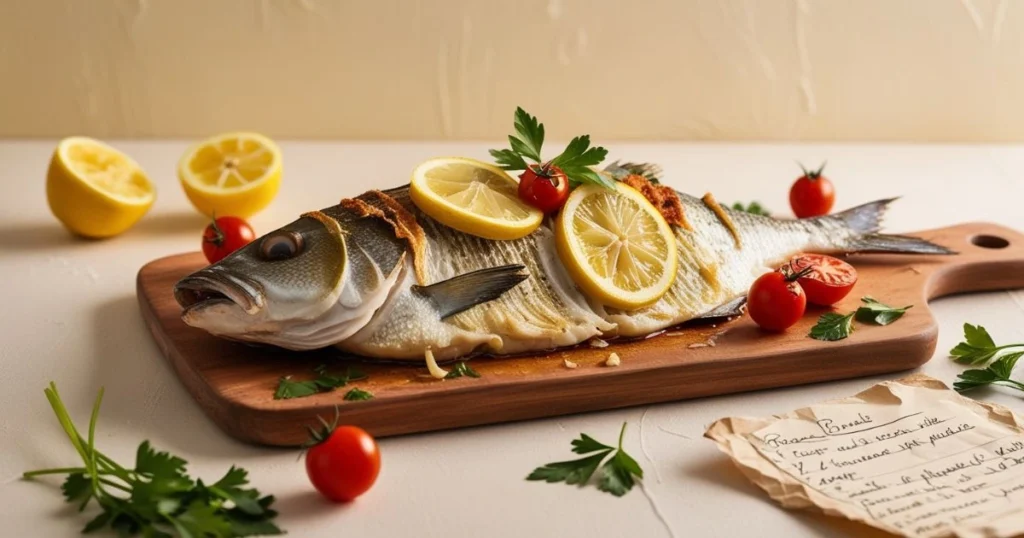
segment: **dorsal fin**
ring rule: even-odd
[[[412,285],[412,291],[426,297],[434,303],[442,319],[458,313],[477,305],[496,299],[528,277],[524,266],[516,264],[484,269],[464,274],[427,286]]]

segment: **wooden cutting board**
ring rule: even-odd
[[[943,257],[861,255],[849,258],[861,275],[854,291],[836,309],[850,312],[866,294],[894,306],[915,305],[903,318],[888,327],[860,325],[849,339],[824,343],[805,336],[823,310],[812,306],[803,320],[784,334],[763,333],[746,317],[718,325],[704,325],[674,330],[644,340],[614,343],[603,349],[584,347],[510,358],[476,358],[469,363],[482,377],[436,380],[426,375],[425,365],[359,363],[355,366],[370,377],[352,385],[374,393],[371,401],[342,401],[348,388],[298,399],[274,400],[273,395],[280,376],[309,379],[313,368],[323,363],[340,372],[358,359],[330,351],[300,353],[228,342],[183,324],[171,287],[180,278],[206,264],[200,252],[157,259],[141,268],[136,282],[141,311],[157,343],[183,383],[207,414],[227,433],[243,441],[271,445],[299,445],[307,439],[306,426],[316,424],[316,415],[331,419],[338,404],[342,423],[359,425],[377,437],[559,415],[909,370],[929,361],[935,350],[938,328],[926,300],[954,293],[1024,287],[1024,234],[992,224],[973,223],[913,234],[960,251],[960,255]],[[621,367],[602,365],[612,351],[621,356]],[[564,358],[579,364],[575,369],[566,368]]]

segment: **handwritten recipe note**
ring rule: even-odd
[[[727,453],[747,476],[787,508],[815,507],[828,514],[843,516],[899,535],[919,537],[962,536],[1014,536],[1024,533],[1024,421],[1004,407],[966,399],[931,377],[916,375],[901,380],[882,383],[852,397],[800,409],[783,416],[760,419],[728,418],[715,422],[705,434]]]

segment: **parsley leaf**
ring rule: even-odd
[[[319,392],[319,385],[314,381],[293,381],[291,375],[281,377],[277,388],[274,394],[274,399],[288,399],[309,396]]]
[[[861,299],[864,305],[858,308],[856,312],[856,319],[861,322],[874,323],[880,325],[887,325],[901,318],[912,305],[900,308],[894,308],[884,304],[869,296],[866,296]]]
[[[492,149],[488,151],[495,160],[499,167],[505,170],[525,170],[528,165],[521,155],[510,149],[506,149],[498,150]]]
[[[731,209],[757,215],[770,216],[770,212],[757,201],[753,201],[744,207],[744,204],[740,202],[735,202],[731,207]]]
[[[87,522],[82,532],[93,532],[108,528],[122,536],[144,535],[151,538],[194,537],[230,538],[255,535],[281,534],[281,530],[271,521],[278,514],[269,508],[274,501],[272,496],[261,497],[257,490],[243,488],[248,484],[247,471],[232,466],[222,478],[210,486],[187,476],[185,460],[169,453],[155,450],[148,441],[143,441],[137,449],[134,469],[128,469],[96,450],[93,443],[102,391],[94,404],[87,443],[79,433],[52,382],[45,392],[60,424],[84,462],[84,467],[39,470],[24,473],[24,478],[53,474],[67,474],[62,490],[67,501],[84,504],[94,497],[102,511]]]
[[[954,361],[964,364],[977,365],[986,363],[997,355],[1002,349],[1015,346],[997,346],[985,328],[979,325],[972,325],[966,322],[963,327],[965,339],[949,351]]]
[[[543,173],[547,173],[546,166],[558,166],[573,184],[591,183],[614,189],[615,185],[612,179],[590,168],[599,164],[603,161],[608,151],[602,147],[590,147],[590,135],[578,136],[572,139],[563,152],[547,163],[543,161],[541,151],[545,136],[544,125],[521,108],[517,106],[514,123],[516,134],[508,137],[510,149],[493,149],[488,151],[499,166],[506,170],[525,170],[531,166],[526,160],[533,161],[544,168]]]
[[[986,369],[971,369],[963,371],[954,384],[954,389],[961,392],[988,385],[1001,385],[1024,391],[1024,384],[1009,378],[1017,362],[1024,353],[1024,351],[1006,354],[993,362]]]
[[[458,361],[445,377],[445,379],[452,379],[466,376],[474,378],[480,378],[480,374],[473,369],[464,361]]]
[[[347,401],[363,401],[373,399],[374,397],[372,393],[358,388],[353,388],[344,395],[343,399]]]
[[[844,315],[832,312],[828,312],[821,316],[815,326],[811,328],[809,335],[812,338],[825,341],[835,341],[847,338],[854,329],[852,322],[853,321],[854,313]]]
[[[308,396],[322,392],[328,392],[344,386],[351,381],[366,379],[366,375],[360,371],[349,368],[344,375],[334,375],[329,373],[326,365],[319,365],[312,370],[318,375],[315,379],[306,381],[293,381],[291,376],[283,376],[280,380],[273,399],[288,399]]]
[[[537,481],[545,481],[549,483],[563,482],[567,484],[585,486],[601,465],[597,488],[602,491],[621,497],[635,486],[635,478],[643,479],[643,472],[636,460],[623,450],[622,445],[626,424],[621,429],[617,448],[606,445],[585,434],[581,434],[580,438],[572,441],[573,452],[580,454],[592,454],[580,459],[550,463],[536,469],[527,476],[526,480]],[[602,466],[602,461],[613,453]]]

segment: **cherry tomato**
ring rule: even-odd
[[[823,306],[828,306],[836,304],[849,294],[857,280],[857,270],[851,265],[842,260],[821,254],[802,254],[790,260],[789,265],[790,271],[798,273],[810,268],[810,272],[797,280],[807,296],[807,302]]]
[[[361,428],[354,426],[342,426],[325,430],[321,435],[323,440],[311,447],[306,454],[305,463],[307,474],[314,487],[326,498],[335,502],[350,502],[370,489],[375,482],[380,469],[380,454],[374,438]]]
[[[569,181],[565,174],[559,167],[550,165],[531,165],[520,177],[518,192],[519,197],[528,204],[546,213],[551,213],[562,207],[567,199],[569,191]]]
[[[255,239],[255,234],[251,226],[242,218],[230,216],[217,217],[203,232],[202,250],[209,263],[216,263],[235,251],[251,242]]]
[[[804,168],[804,174],[793,183],[789,193],[790,205],[795,215],[799,218],[804,218],[827,215],[834,204],[835,194],[833,183],[821,174],[826,164],[822,164],[818,170],[809,172]]]
[[[749,290],[747,308],[751,317],[758,325],[767,330],[774,331],[782,331],[794,325],[804,314],[807,300],[802,288],[795,280],[796,275],[781,271],[774,271],[763,275],[756,280]]]

